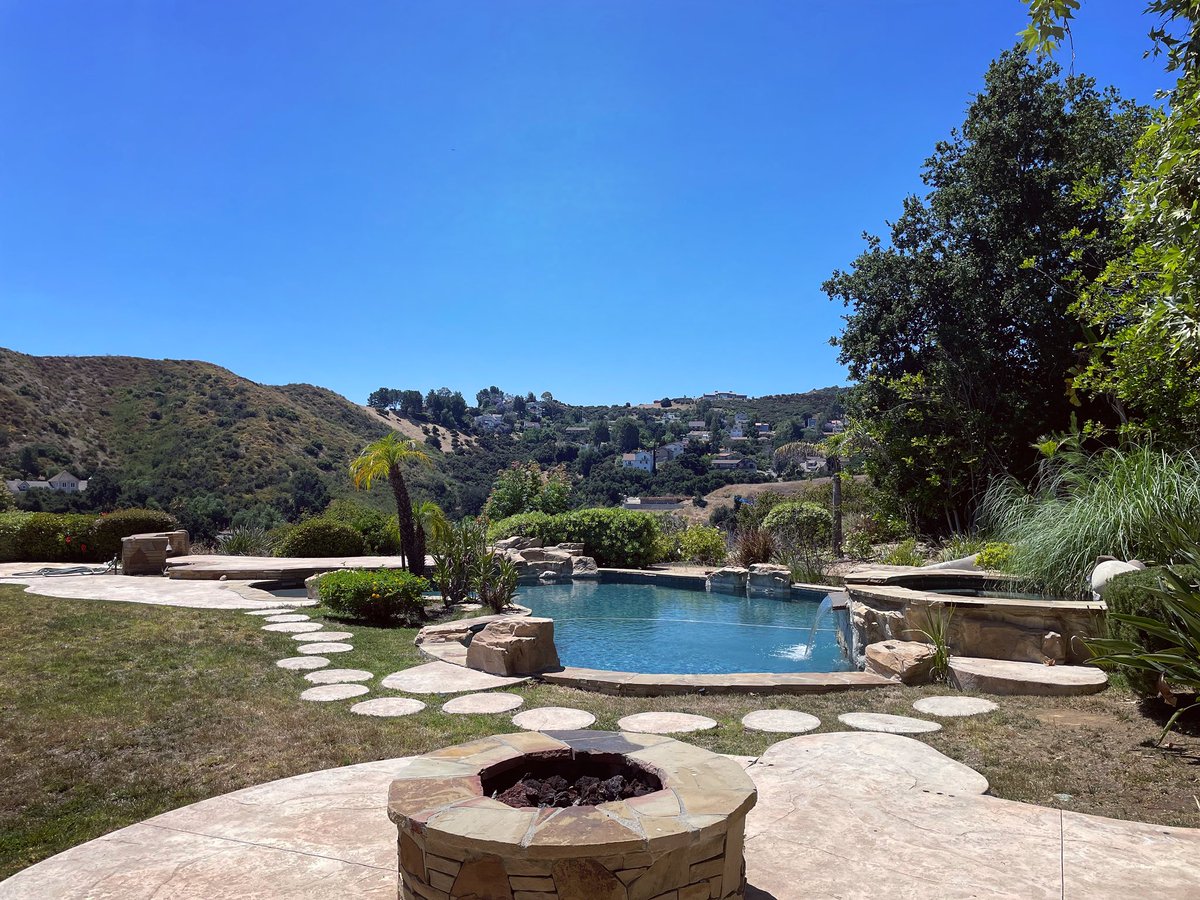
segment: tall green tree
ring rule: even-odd
[[[836,271],[823,289],[850,309],[843,332],[834,342],[853,377],[861,383],[851,407],[873,439],[869,471],[892,496],[904,498],[909,519],[925,528],[963,529],[990,479],[1003,472],[1031,478],[1038,458],[1031,446],[1040,435],[1067,428],[1076,399],[1066,388],[1084,332],[1071,310],[1081,284],[1090,283],[1119,251],[1121,193],[1134,140],[1147,122],[1148,112],[1083,76],[1062,77],[1056,64],[1031,61],[1014,49],[993,61],[960,129],[936,146],[921,175],[930,192],[907,198],[886,242],[873,235],[849,271]]]
[[[418,555],[418,543],[413,508],[404,472],[415,465],[430,465],[430,459],[416,441],[400,438],[392,432],[366,446],[359,456],[350,463],[350,473],[356,488],[369,490],[375,479],[386,479],[392,489],[397,509],[398,530],[406,567],[415,574],[421,576],[425,574],[425,559],[423,551]]]

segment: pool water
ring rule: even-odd
[[[555,640],[562,665],[657,674],[763,673],[844,671],[853,668],[836,641],[838,612],[825,614],[816,633],[811,655],[805,652],[821,599],[792,601],[767,598],[749,598],[649,585],[581,582],[521,588],[515,601],[532,609],[534,615],[555,619]]]

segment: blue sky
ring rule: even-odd
[[[482,0],[451,2],[248,0],[2,1],[0,15],[0,345],[33,354],[115,354],[209,360],[262,383],[320,383],[361,402],[374,387],[453,387],[469,396],[490,383],[582,403],[635,401],[723,388],[758,394],[797,391],[845,381],[829,342],[842,312],[820,292],[821,281],[860,252],[862,230],[880,231],[919,184],[919,164],[960,119],[990,59],[1013,44],[1026,10],[1018,0],[828,2],[667,0]],[[1075,68],[1144,101],[1168,82],[1159,62],[1141,59],[1150,23],[1137,0],[1087,0],[1075,30]]]

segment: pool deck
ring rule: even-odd
[[[1195,897],[1200,883],[1200,830],[1121,821],[989,797],[987,781],[973,770],[913,738],[884,734],[836,732],[796,737],[774,744],[758,759],[736,757],[757,788],[757,804],[747,815],[745,842],[747,900],[794,900],[799,897],[858,898],[1010,898],[1014,900],[1104,900],[1134,897]],[[2,900],[50,900],[64,897],[195,900],[347,897],[394,900],[397,895],[397,831],[386,812],[389,785],[413,760],[400,758],[314,772],[256,786],[173,810],[82,844],[23,870],[0,884]],[[629,896],[640,896],[635,881]]]

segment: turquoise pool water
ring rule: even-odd
[[[811,657],[805,652],[821,597],[810,601],[789,601],[766,598],[748,598],[647,585],[581,582],[520,588],[516,600],[537,615],[555,619],[555,639],[562,665],[659,674],[696,674],[750,672],[844,671],[852,668],[836,641],[837,612],[825,615],[816,634]]]

